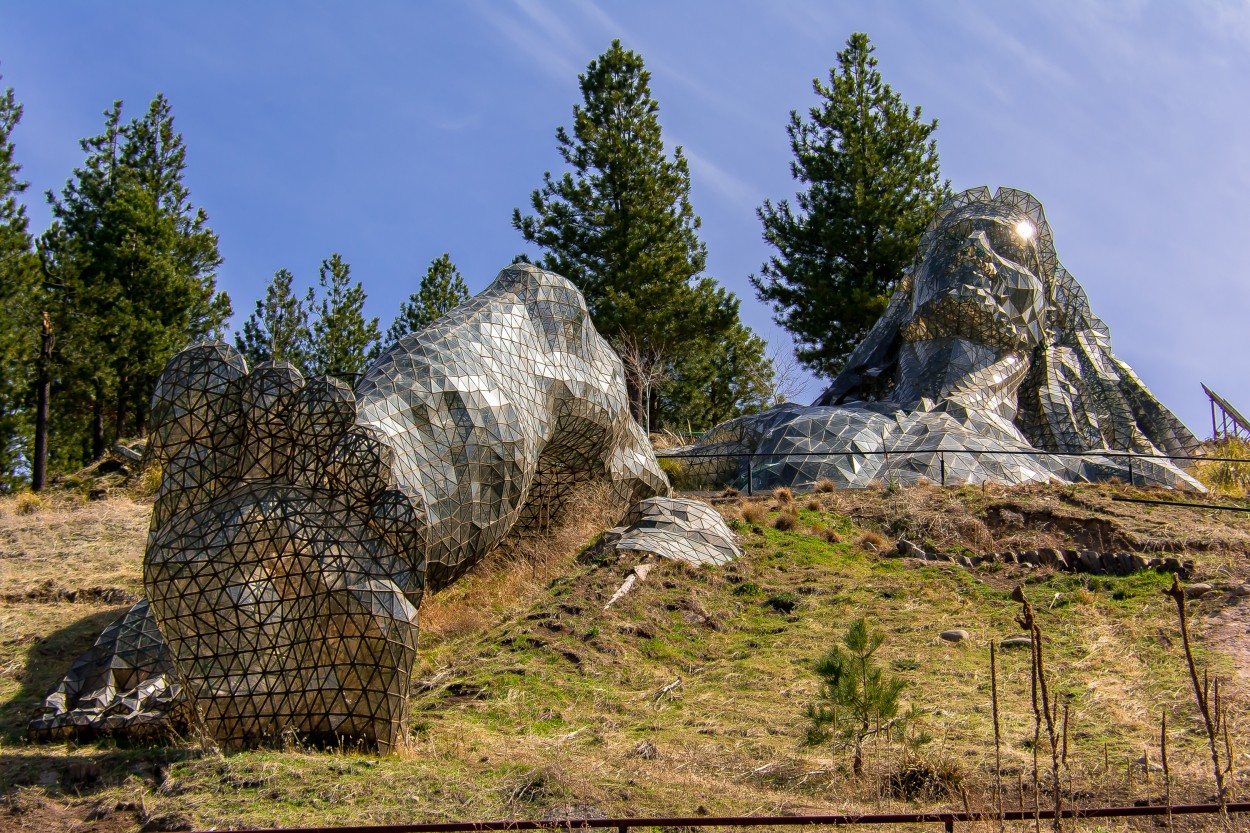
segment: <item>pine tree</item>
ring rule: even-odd
[[[235,335],[236,345],[251,366],[268,361],[281,361],[293,364],[306,374],[309,370],[309,342],[311,335],[309,324],[309,313],[314,303],[314,295],[311,288],[303,300],[292,292],[293,275],[287,269],[280,269],[274,275],[266,290],[265,299],[257,300],[254,312],[243,325],[242,332]]]
[[[447,252],[431,262],[416,291],[401,305],[399,313],[386,333],[385,342],[387,349],[405,335],[424,329],[435,320],[461,304],[469,298],[469,292],[459,271],[451,261]]]
[[[863,771],[863,744],[868,737],[879,732],[889,732],[898,728],[899,696],[907,683],[901,678],[887,676],[873,661],[873,656],[885,641],[885,634],[879,630],[869,632],[866,620],[862,617],[852,621],[842,639],[842,646],[835,645],[816,664],[814,670],[821,680],[819,702],[808,707],[806,714],[811,721],[806,742],[814,745],[835,736],[850,745],[853,751],[853,773],[860,776]]]
[[[221,260],[215,234],[208,228],[206,212],[193,206],[182,180],[186,165],[186,150],[181,135],[175,132],[169,102],[158,94],[144,115],[123,125],[121,101],[106,112],[105,132],[80,143],[87,157],[57,198],[48,192],[54,223],[39,241],[57,340],[57,383],[54,389],[54,427],[57,439],[52,448],[63,467],[76,465],[103,452],[107,437],[142,432],[154,383],[171,355],[191,340],[218,331],[231,312],[228,296],[215,290],[215,271]]]
[[[792,110],[788,131],[793,153],[792,176],[805,186],[796,196],[797,210],[784,200],[776,205],[766,200],[758,211],[766,241],[779,251],[751,278],[760,298],[774,306],[776,322],[794,334],[798,359],[818,374],[834,376],[886,307],[889,296],[913,258],[921,235],[949,188],[940,178],[936,142],[931,138],[938,122],[922,122],[920,107],[910,108],[883,82],[867,35],[855,32],[838,56],[838,66],[830,71],[828,87],[815,78],[813,88],[820,100],[805,120]]]
[[[641,56],[615,42],[579,76],[583,102],[575,107],[572,134],[560,126],[556,134],[559,155],[571,169],[558,178],[546,172],[542,187],[532,193],[533,216],[514,210],[513,224],[527,241],[545,249],[540,265],[572,280],[584,294],[596,328],[612,342],[628,341],[645,359],[644,364],[668,363],[667,385],[682,385],[683,359],[714,344],[738,325],[736,301],[707,278],[698,278],[706,264],[706,249],[697,234],[700,223],[689,201],[689,167],[679,146],[669,158],[665,153],[658,113]],[[661,399],[656,389],[644,407],[641,377],[628,379],[635,416],[645,424]]]
[[[18,199],[29,185],[19,179],[21,167],[16,160],[12,134],[23,113],[11,87],[0,96],[0,493],[8,492],[26,480],[32,462],[33,420],[32,413],[36,382],[35,375],[41,336],[37,265],[25,207]]]
[[[379,334],[377,317],[366,322],[363,311],[366,294],[361,283],[351,284],[350,266],[335,252],[320,265],[320,279],[323,295],[316,320],[312,323],[309,353],[309,368],[313,374],[339,377],[350,383],[362,372],[371,358],[377,353]]]

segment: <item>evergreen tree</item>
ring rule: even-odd
[[[0,94],[0,492],[8,492],[26,480],[32,460],[33,419],[32,414],[36,363],[40,346],[41,316],[37,267],[25,206],[18,200],[29,184],[19,179],[20,167],[16,160],[12,134],[23,114],[12,87]]]
[[[313,374],[339,377],[350,383],[362,372],[370,359],[377,354],[379,336],[378,319],[365,320],[363,310],[366,294],[361,283],[351,284],[350,266],[335,252],[329,259],[323,261],[320,270],[320,284],[324,292],[317,318],[312,324],[309,354],[309,368]]]
[[[805,187],[796,195],[797,209],[784,200],[776,205],[766,200],[757,213],[764,226],[764,239],[779,251],[751,279],[761,299],[773,305],[778,323],[794,334],[798,359],[818,374],[834,376],[886,307],[890,295],[913,258],[921,235],[949,188],[940,178],[936,142],[931,137],[938,123],[921,121],[921,108],[910,109],[881,77],[867,35],[855,32],[838,56],[838,67],[831,70],[828,87],[815,78],[812,85],[820,100],[805,120],[792,110],[788,131],[794,158],[790,172]]]
[[[205,210],[193,207],[183,181],[186,151],[181,135],[174,131],[170,104],[159,94],[143,116],[123,125],[120,100],[106,114],[105,132],[80,143],[87,156],[57,198],[48,192],[54,222],[39,243],[57,342],[57,378],[54,387],[54,453],[61,468],[77,465],[104,452],[107,437],[142,432],[154,383],[171,355],[191,340],[220,330],[231,309],[227,295],[215,291],[215,271],[221,260],[215,234],[208,228]]]
[[[469,293],[460,273],[451,261],[447,252],[431,262],[416,291],[401,305],[399,314],[386,333],[385,341],[387,349],[405,335],[424,329],[435,320],[461,304],[469,298]]]
[[[311,335],[309,324],[309,313],[314,303],[314,295],[311,288],[303,300],[292,292],[293,276],[287,269],[280,269],[274,275],[266,290],[265,298],[257,301],[255,310],[244,324],[241,332],[235,335],[236,345],[251,366],[268,361],[283,361],[294,365],[307,374],[309,368],[309,342]]]
[[[899,696],[907,683],[902,679],[888,676],[873,662],[873,656],[885,641],[885,633],[879,630],[869,632],[866,619],[861,617],[852,621],[842,639],[842,646],[835,645],[816,663],[814,671],[822,679],[818,702],[809,706],[805,714],[811,721],[807,734],[807,742],[814,745],[836,737],[853,749],[853,773],[858,776],[863,773],[863,744],[868,737],[879,732],[900,733],[899,710]]]
[[[683,375],[687,357],[717,343],[739,325],[736,300],[708,278],[698,278],[705,266],[706,251],[696,232],[701,224],[689,201],[690,180],[687,162],[679,146],[670,158],[665,154],[658,114],[641,56],[614,40],[609,50],[591,62],[579,79],[583,102],[575,107],[572,134],[560,126],[556,134],[559,155],[572,168],[558,178],[546,172],[542,187],[532,193],[533,216],[514,210],[513,223],[527,241],[544,248],[541,266],[571,279],[584,294],[597,330],[614,343],[626,340],[645,358],[641,366],[668,363],[667,385],[691,384]],[[654,389],[644,406],[641,379],[657,377],[649,371],[627,378],[636,417],[645,424],[660,401],[660,391]],[[658,414],[662,420],[675,414]]]

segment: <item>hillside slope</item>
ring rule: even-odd
[[[108,742],[26,745],[20,735],[33,706],[103,626],[138,590],[147,505],[121,497],[85,503],[64,496],[23,515],[13,498],[0,502],[0,700],[2,828],[44,828],[94,817],[83,829],[208,827],[602,815],[812,813],[905,806],[986,806],[995,780],[988,645],[1019,632],[1011,589],[1020,585],[1038,612],[1052,684],[1070,710],[1068,791],[1084,803],[1162,798],[1161,774],[1129,761],[1158,758],[1159,716],[1168,712],[1173,800],[1204,800],[1212,793],[1205,748],[1164,575],[1146,572],[1117,579],[998,564],[972,570],[888,557],[882,552],[900,535],[953,554],[1049,546],[1179,553],[1196,561],[1194,581],[1209,581],[1216,589],[1193,603],[1198,663],[1223,679],[1233,746],[1250,736],[1244,707],[1250,700],[1246,639],[1250,609],[1238,590],[1249,574],[1250,520],[1243,514],[1112,502],[1112,495],[1139,491],[1105,487],[871,490],[717,502],[741,537],[746,557],[730,567],[698,570],[663,563],[609,610],[603,608],[634,564],[576,554],[603,517],[582,512],[580,528],[546,539],[517,543],[425,606],[409,749],[387,759],[345,750],[273,749],[222,756],[190,737],[154,749]],[[908,682],[903,698],[924,713],[917,727],[933,737],[906,771],[930,774],[938,790],[911,795],[915,780],[889,780],[906,766],[898,744],[870,747],[867,778],[851,778],[846,750],[805,746],[805,709],[818,691],[811,664],[861,615],[887,633],[881,663]],[[1015,806],[1031,772],[1033,728],[1027,650],[998,652],[1004,781],[1007,806]],[[775,528],[780,510],[791,507],[798,520],[788,531]],[[959,628],[971,636],[955,645],[939,638],[939,632]],[[1233,777],[1241,794],[1245,755],[1237,750]]]

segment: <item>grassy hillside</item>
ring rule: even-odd
[[[972,570],[887,557],[882,553],[900,535],[953,554],[1049,546],[1183,553],[1215,590],[1192,604],[1198,663],[1221,677],[1230,704],[1235,790],[1243,796],[1250,695],[1250,604],[1234,592],[1248,576],[1250,520],[1240,513],[1113,503],[1112,494],[1147,494],[1114,486],[944,489],[923,487],[717,501],[741,537],[746,558],[720,570],[662,564],[608,611],[602,608],[635,563],[577,554],[607,518],[588,504],[577,525],[550,538],[517,543],[425,606],[410,745],[402,754],[382,758],[349,750],[270,749],[223,756],[192,737],[155,748],[105,742],[26,745],[20,735],[33,707],[106,623],[138,593],[148,505],[121,495],[89,502],[66,495],[39,504],[0,501],[0,801],[0,828],[148,829],[609,815],[813,813],[907,807],[986,806],[995,780],[988,644],[1019,633],[1011,590],[1020,585],[1040,616],[1051,683],[1070,710],[1068,793],[1083,803],[1163,799],[1162,775],[1136,760],[1158,761],[1159,715],[1168,712],[1173,800],[1207,800],[1214,790],[1165,576],[1096,577],[1001,565]],[[811,666],[859,615],[887,632],[881,663],[908,682],[903,698],[923,712],[918,727],[934,738],[909,764],[897,743],[869,747],[867,777],[851,778],[847,750],[804,745],[806,708],[819,687]],[[1004,783],[1007,806],[1018,806],[1033,763],[1028,649],[998,652]],[[906,765],[948,789],[915,796],[895,777]],[[937,635],[956,627],[972,636],[955,645]]]

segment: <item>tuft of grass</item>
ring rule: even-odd
[[[815,482],[813,487],[816,492],[823,493],[831,493],[837,490],[836,484],[832,479],[824,478]]]
[[[862,533],[857,541],[857,545],[862,549],[877,552],[881,552],[891,545],[889,539],[880,533],[874,530],[869,530]]]
[[[793,504],[794,500],[792,492],[788,487],[781,486],[773,489],[771,495],[778,508],[784,508]]]
[[[37,513],[45,507],[46,502],[39,494],[32,492],[21,492],[16,497],[14,501],[14,510],[19,515],[31,515]]]
[[[753,525],[758,526],[762,525],[766,520],[769,513],[767,507],[761,503],[752,501],[743,506],[741,513],[744,520]]]
[[[799,517],[793,506],[789,506],[779,513],[773,524],[774,528],[783,531],[790,531],[796,529],[800,523]]]

